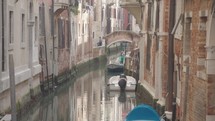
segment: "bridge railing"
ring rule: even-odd
[[[120,0],[120,2],[129,3],[135,3],[140,1],[138,0]]]

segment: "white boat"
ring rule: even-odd
[[[135,98],[136,96],[135,91],[128,91],[126,92],[125,93],[126,97],[129,98]],[[108,93],[110,97],[119,97],[121,93],[118,91],[109,91]]]
[[[121,75],[119,76],[113,76],[109,79],[108,84],[110,90],[115,90],[116,91],[121,90],[121,88],[119,84],[119,82],[122,78]],[[135,78],[131,76],[125,76],[127,77],[122,79],[125,79],[126,82],[125,91],[135,91],[135,90],[137,83]]]

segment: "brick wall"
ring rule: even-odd
[[[208,87],[207,94],[208,98],[207,103],[207,107],[208,107],[207,111],[208,115],[215,115],[215,75],[208,75],[208,82],[207,89]]]
[[[162,53],[163,56],[162,61],[163,59],[162,66],[162,74],[163,72],[162,76],[163,74],[162,79],[162,97],[166,97],[167,92],[167,88],[168,72],[168,56],[167,58],[168,54],[168,37],[167,35],[163,37],[162,36],[163,48]],[[163,32],[168,32],[169,24],[169,0],[164,0],[163,3],[164,1],[163,12],[164,10],[163,17]]]
[[[183,116],[183,111],[186,111],[185,118],[186,121],[206,121],[206,115],[215,115],[215,81],[215,75],[206,75],[206,68],[205,64],[207,57],[206,58],[207,53],[205,48],[206,44],[207,32],[208,21],[212,3],[212,0],[186,0],[184,6],[185,4],[185,16],[189,17],[189,20],[185,21],[182,20],[182,23],[185,29],[191,29],[190,37],[178,39],[175,38],[174,43],[174,53],[176,58],[175,61],[175,71],[181,71],[177,77],[179,81],[177,83],[182,85],[177,91],[181,92],[177,94],[181,97],[177,106],[177,119],[181,119],[182,114]],[[162,0],[163,6],[161,8],[163,11],[161,19],[163,20],[162,22],[163,28],[158,31],[166,33],[168,34],[160,36],[160,41],[162,41],[162,97],[166,97],[168,85],[167,83],[168,77],[168,49],[169,15],[169,0]],[[143,65],[144,63],[144,71],[139,73],[144,73],[144,77],[141,80],[146,82],[153,87],[156,88],[154,85],[155,81],[155,62],[156,44],[152,37],[151,49],[150,56],[151,54],[150,67],[149,69],[146,68],[147,54],[147,32],[144,35],[144,53],[140,53],[144,56]],[[147,18],[148,14],[147,12],[148,6],[145,4],[144,21],[143,31],[148,31],[147,26]],[[186,79],[186,67],[188,63],[189,69],[189,77],[190,78]],[[189,62],[183,61],[184,56],[189,57]],[[185,33],[188,31],[183,31],[183,36],[189,36],[189,33]],[[188,82],[188,87],[185,89],[186,81]],[[191,27],[189,26],[189,22],[191,22]],[[187,100],[183,99],[187,96]],[[186,41],[188,43],[182,43]],[[187,49],[188,46],[191,49]],[[187,91],[184,90],[187,89]]]
[[[58,69],[59,74],[65,73],[65,71],[69,70],[70,57],[69,50],[63,49],[59,49],[58,52],[58,67],[59,71]]]
[[[208,100],[208,96],[211,94],[207,94],[208,87],[208,83],[211,87],[213,85],[213,81],[211,84],[207,82],[208,79],[205,70],[206,48],[205,50],[206,40],[206,28],[207,16],[202,16],[201,17],[200,12],[205,10],[209,10],[209,6],[210,0],[197,0],[193,1],[189,0],[185,2],[185,12],[192,12],[192,19],[191,23],[192,25],[191,29],[190,50],[190,55],[191,59],[189,64],[190,66],[189,77],[188,90],[188,95],[184,94],[188,97],[188,101],[186,102],[187,108],[186,121],[204,121],[206,120],[207,110],[207,102],[211,102],[209,101]],[[211,113],[213,113],[214,115],[214,113],[212,109]],[[210,108],[209,111],[210,112]]]

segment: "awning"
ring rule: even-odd
[[[126,117],[126,121],[160,121],[160,117],[156,111],[150,106],[148,105],[143,104],[141,105],[140,105],[136,107],[132,110],[130,111]]]

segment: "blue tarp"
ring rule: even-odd
[[[152,107],[148,105],[142,104],[143,105],[139,105],[134,108],[134,109],[130,111],[126,117],[126,121],[160,121],[160,118],[158,114]]]

